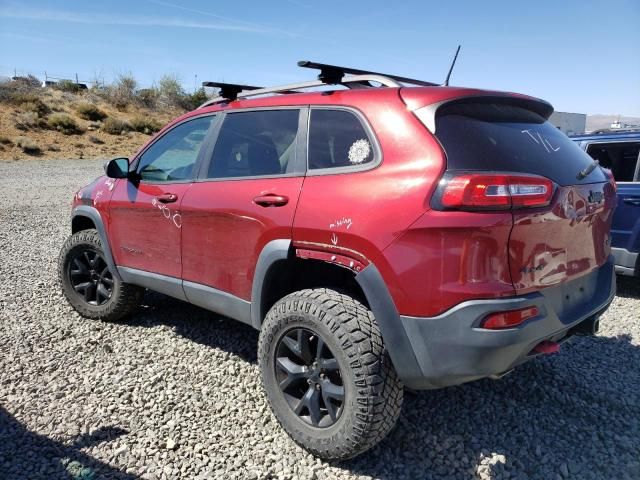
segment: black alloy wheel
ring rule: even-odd
[[[287,403],[296,415],[306,423],[314,427],[324,428],[334,425],[340,417],[345,401],[345,389],[343,384],[341,371],[337,360],[322,338],[317,333],[305,328],[295,328],[286,332],[280,339],[275,350],[276,354],[275,362],[276,378]]]
[[[69,262],[68,273],[70,283],[75,291],[88,305],[99,306],[108,302],[113,293],[114,280],[106,262],[101,254],[91,249],[80,250]]]

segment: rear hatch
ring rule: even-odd
[[[509,269],[516,293],[521,294],[583,276],[604,264],[610,253],[610,232],[612,213],[615,206],[615,185],[605,170],[596,166],[591,158],[566,136],[546,120],[552,109],[547,103],[506,97],[472,97],[446,103],[435,110],[429,106],[415,111],[426,125],[431,125],[447,156],[447,169],[432,201],[432,208],[476,211],[509,210],[514,218],[508,244]],[[435,113],[435,118],[423,118]]]

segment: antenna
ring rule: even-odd
[[[457,49],[450,67],[444,83],[443,82],[443,86],[449,86],[449,81],[454,67],[460,50],[462,45],[458,45]]]

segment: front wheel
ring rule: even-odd
[[[94,228],[77,232],[70,236],[62,247],[58,261],[58,275],[65,296],[74,309],[84,317],[108,321],[117,321],[134,311],[140,303],[144,292],[143,288],[122,282],[113,274],[106,262],[102,246],[98,232]]]
[[[395,424],[400,414],[403,397],[403,389],[383,344],[381,335],[371,312],[351,297],[326,289],[313,289],[292,293],[275,304],[267,315],[261,329],[258,356],[264,390],[277,420],[295,442],[315,455],[324,459],[341,460],[353,457],[371,448],[384,438]]]

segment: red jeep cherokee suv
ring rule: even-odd
[[[503,374],[537,355],[553,352],[574,333],[595,333],[599,315],[607,308],[615,292],[614,266],[610,254],[610,225],[615,202],[615,186],[608,172],[547,121],[553,106],[541,100],[518,94],[438,86],[413,79],[318,64],[307,65],[321,70],[319,80],[270,89],[226,84],[207,83],[221,88],[220,96],[169,124],[131,159],[114,159],[106,165],[106,174],[75,194],[72,215],[72,234],[61,249],[59,271],[62,287],[71,305],[85,317],[113,321],[133,312],[147,288],[244,322],[260,330],[258,356],[264,389],[277,420],[296,442],[322,458],[350,458],[373,446],[389,432],[400,414],[404,385],[413,389],[433,389]],[[304,91],[327,84],[337,85],[333,90]]]

